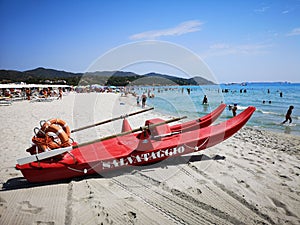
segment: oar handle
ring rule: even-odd
[[[89,125],[79,128],[72,130],[71,133],[72,133],[83,130],[94,127],[105,124],[111,122],[121,119],[122,119],[126,117],[131,116],[142,113],[148,111],[152,110],[155,108],[153,107],[139,111],[124,115],[123,117],[123,115],[118,117],[103,121],[99,122],[95,124]]]
[[[166,124],[173,122],[174,122],[187,118],[187,116],[185,116],[181,117],[175,118],[158,123],[154,124],[152,124],[138,128],[128,131],[117,134],[112,135],[98,139],[91,141],[83,143],[73,146],[73,148],[76,148],[84,146],[98,142],[99,142],[122,136],[140,131],[146,130],[149,129]]]

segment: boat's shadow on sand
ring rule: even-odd
[[[87,175],[80,177],[58,181],[53,182],[35,183],[29,183],[24,177],[20,177],[12,178],[6,181],[3,185],[0,191],[4,191],[21,189],[38,187],[45,186],[60,184],[67,184],[73,181],[78,181],[95,178],[111,178],[123,175],[132,173],[135,171],[140,171],[159,168],[165,168],[168,166],[180,165],[185,164],[192,162],[195,162],[211,160],[224,160],[225,156],[216,155],[212,157],[210,157],[204,154],[199,155],[194,155],[180,156],[172,158],[156,163],[148,165],[140,166],[129,166],[124,168],[118,169],[103,173],[99,174]]]

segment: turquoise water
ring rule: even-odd
[[[241,84],[221,85],[199,86],[164,87],[138,88],[138,94],[150,90],[156,97],[147,99],[147,105],[154,106],[157,111],[175,116],[182,116],[186,115],[190,119],[196,118],[204,115],[216,108],[221,102],[232,106],[235,102],[238,106],[237,114],[247,107],[251,105],[256,107],[256,111],[250,120],[247,125],[283,133],[287,133],[300,136],[300,84],[280,83],[247,83],[242,85]],[[292,115],[293,122],[290,124],[281,125],[281,122],[285,119],[285,115],[290,105],[295,106]],[[223,121],[232,117],[232,113],[227,107],[218,121]],[[203,95],[208,95],[209,106],[202,106]],[[187,88],[191,88],[190,95],[187,91]],[[223,92],[226,88],[228,92]],[[282,97],[279,96],[282,91]]]

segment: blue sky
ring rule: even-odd
[[[75,72],[85,72],[95,60],[114,49],[132,43],[150,40],[160,41],[173,44],[186,49],[200,57],[213,73],[216,81],[222,82],[265,81],[281,81],[300,82],[300,0],[248,1],[205,1],[196,0],[176,1],[147,1],[121,0],[109,1],[101,0],[95,1],[91,0],[85,1],[73,0],[67,1],[45,0],[41,1],[9,0],[0,0],[0,69],[26,70],[42,67]],[[181,76],[177,69],[150,63],[125,68],[138,73],[158,72]],[[188,74],[192,76],[198,74]]]

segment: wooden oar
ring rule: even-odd
[[[99,122],[95,124],[89,125],[79,128],[72,130],[71,133],[72,133],[83,130],[93,127],[105,124],[111,122],[121,119],[122,119],[128,116],[131,116],[141,113],[152,110],[155,108],[153,107],[139,111],[128,114],[124,116],[121,116],[114,118]]]
[[[38,161],[58,155],[72,150],[81,147],[98,142],[99,142],[122,136],[140,131],[143,131],[149,129],[166,124],[177,121],[187,118],[186,116],[182,117],[167,120],[159,123],[153,124],[134,129],[130,131],[124,132],[117,134],[112,135],[98,139],[92,141],[79,144],[63,148],[55,149],[50,151],[44,152],[26,157],[24,158],[18,159],[17,162],[20,165],[22,165],[36,161]]]

